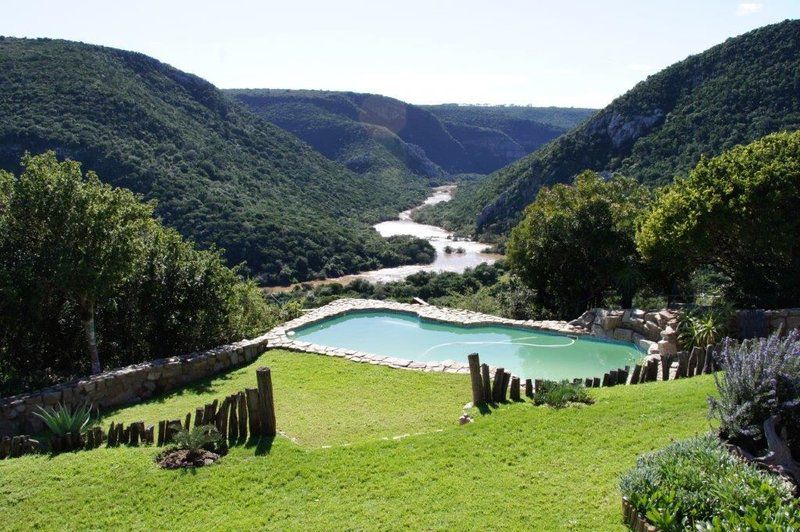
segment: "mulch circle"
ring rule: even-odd
[[[197,452],[182,449],[180,450],[171,450],[163,453],[156,457],[156,461],[159,467],[169,469],[174,469],[200,467],[210,465],[217,461],[221,456],[216,453],[204,450]]]

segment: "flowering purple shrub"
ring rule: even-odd
[[[780,415],[780,421],[794,455],[800,454],[800,331],[794,330],[782,339],[777,332],[766,338],[746,340],[739,345],[727,338],[717,361],[723,371],[714,375],[720,398],[709,398],[711,413],[720,419],[722,436],[754,452],[760,452],[766,448],[763,430],[763,422],[773,415]]]

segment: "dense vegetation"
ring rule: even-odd
[[[291,309],[267,305],[259,289],[251,282],[243,282],[235,271],[226,267],[218,251],[198,251],[194,245],[150,217],[154,205],[141,203],[131,192],[102,183],[94,173],[83,175],[77,162],[59,162],[52,152],[22,160],[24,171],[16,177],[0,170],[0,394],[4,395],[65,380],[107,367],[116,367],[164,356],[172,356],[255,335],[282,319],[293,316]]]
[[[725,297],[731,304],[770,308],[778,308],[797,305],[800,300],[800,220],[796,208],[800,203],[800,132],[773,134],[745,146],[740,146],[711,159],[704,158],[688,176],[663,189],[645,217],[636,237],[642,257],[673,279],[685,279],[696,269],[706,267],[718,272],[725,280]]]
[[[635,508],[660,530],[671,532],[686,530],[796,530],[800,525],[800,506],[787,486],[774,475],[759,470],[753,465],[744,463],[730,453],[715,436],[708,435],[674,443],[664,449],[640,458],[635,469],[623,476],[621,490]]]
[[[386,173],[359,175],[329,160],[287,132],[254,115],[207,82],[138,53],[59,40],[0,38],[0,85],[4,90],[0,105],[0,168],[18,172],[18,162],[25,150],[36,154],[51,148],[61,156],[82,161],[87,169],[95,170],[105,181],[159,201],[155,213],[169,226],[205,247],[219,246],[229,266],[244,262],[258,280],[267,283],[286,282],[380,267],[393,250],[366,224],[388,218],[424,198],[428,180],[406,174]]]
[[[641,277],[639,260],[634,239],[634,224],[637,216],[647,204],[648,194],[635,180],[618,176],[606,181],[594,172],[584,172],[578,176],[572,186],[560,185],[542,189],[533,203],[527,207],[524,218],[512,231],[507,248],[509,264],[514,272],[535,292],[537,305],[565,318],[574,318],[588,308],[602,306],[609,291],[616,291],[621,297],[619,304],[624,308],[630,308]]]
[[[537,308],[547,310],[562,318],[571,319],[587,308],[611,303],[628,309],[637,293],[666,296],[668,302],[677,298],[686,303],[696,303],[695,294],[712,299],[701,304],[725,301],[725,307],[778,308],[795,306],[800,300],[800,223],[794,213],[800,201],[800,132],[773,134],[710,159],[704,158],[690,174],[659,190],[653,200],[649,190],[632,179],[616,175],[608,180],[591,171],[580,174],[573,184],[541,188],[534,202],[526,208],[523,220],[513,229],[507,247],[510,270],[532,290]],[[696,339],[717,340],[723,335],[728,312],[721,307],[708,312],[687,315],[681,330],[682,344],[691,346]]]
[[[399,370],[322,356],[271,350],[247,366],[109,415],[102,422],[170,419],[255,384],[255,367],[271,366],[279,437],[263,445],[233,447],[219,463],[186,474],[160,469],[152,462],[159,450],[152,447],[121,447],[0,461],[0,506],[6,530],[99,528],[188,529],[215,527],[238,529],[292,529],[301,524],[308,529],[469,529],[491,520],[492,528],[560,530],[620,530],[619,476],[633,465],[636,456],[708,429],[706,397],[715,388],[709,375],[675,381],[589,390],[595,405],[560,409],[531,406],[530,401],[504,405],[483,416],[477,408],[470,411],[476,422],[461,426],[456,423],[469,396],[468,376]]]
[[[344,297],[358,298],[387,299],[409,303],[416,297],[435,305],[482,312],[517,319],[533,319],[551,315],[546,311],[537,307],[534,300],[535,293],[523,284],[518,277],[507,274],[505,263],[501,261],[491,265],[482,264],[472,269],[468,268],[463,273],[445,272],[441,273],[421,272],[412,275],[401,281],[373,284],[363,280],[355,280],[345,285],[338,283],[328,283],[315,286],[297,285],[290,291],[272,294],[276,301],[284,305],[291,304],[314,308]]]
[[[481,186],[461,189],[452,202],[434,207],[427,219],[446,221],[451,228],[490,233],[504,233],[518,221],[525,206],[533,200],[541,187],[570,181],[583,170],[619,172],[645,183],[663,184],[688,171],[698,163],[702,154],[715,155],[738,144],[749,142],[772,132],[797,129],[800,124],[800,21],[793,20],[761,28],[729,40],[702,53],[688,58],[648,78],[574,130],[541,148],[533,154],[494,173]]]
[[[371,174],[376,173],[409,172],[441,181],[448,174],[491,172],[527,154],[561,134],[584,118],[591,111],[579,109],[459,106],[456,113],[450,106],[416,106],[385,96],[347,92],[262,89],[233,89],[225,92],[264,118],[297,135],[329,158],[340,162],[355,172]]]

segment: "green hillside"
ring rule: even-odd
[[[569,130],[592,114],[595,110],[571,108],[542,108],[518,106],[492,106],[444,104],[423,107],[440,118],[449,133],[463,145],[470,155],[473,162],[471,172],[480,173],[490,173],[533,152],[543,145]]]
[[[744,34],[671,66],[642,82],[575,129],[528,156],[494,173],[480,185],[462,188],[453,201],[420,214],[425,220],[443,222],[452,227],[487,233],[503,233],[516,222],[525,206],[533,200],[540,186],[567,181],[584,169],[625,174],[650,184],[662,184],[694,167],[703,153],[712,156],[741,143],[747,143],[772,132],[800,128],[800,21],[786,21]]]
[[[391,216],[423,198],[428,181],[414,176],[385,174],[364,176],[329,160],[291,134],[267,122],[232,101],[210,83],[138,53],[59,40],[0,38],[0,167],[17,172],[21,154],[52,149],[61,157],[76,159],[114,185],[127,187],[158,203],[157,213],[166,223],[205,246],[223,246],[228,264],[243,262],[265,283],[302,280],[325,274],[334,275],[401,262],[405,259],[366,224]]]
[[[495,107],[443,105],[439,106],[417,106],[384,96],[346,92],[263,89],[233,89],[225,92],[266,119],[297,135],[328,157],[359,173],[408,172],[439,180],[447,174],[472,173],[489,173],[529,153],[561,134],[587,116],[592,111],[554,108]]]

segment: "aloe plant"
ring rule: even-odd
[[[54,436],[63,436],[68,433],[79,434],[91,423],[91,405],[85,405],[77,407],[73,410],[63,404],[60,403],[53,407],[38,407],[39,411],[33,413],[43,420]]]

